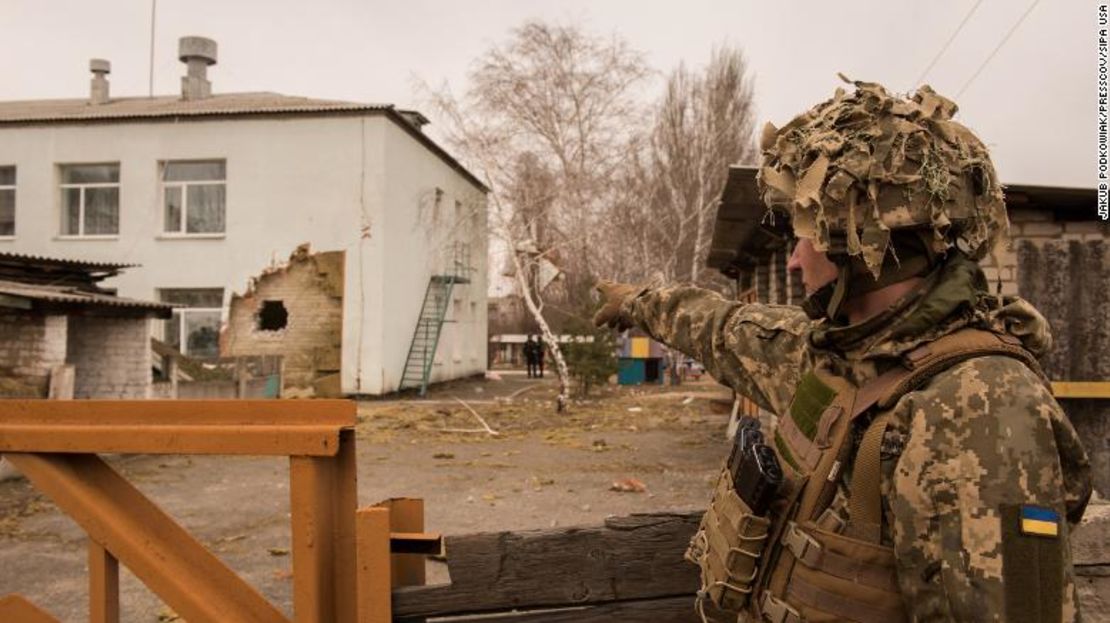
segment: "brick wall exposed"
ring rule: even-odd
[[[141,399],[150,397],[152,378],[152,358],[150,344],[150,320],[143,318],[124,318],[71,316],[69,320],[66,361],[75,366],[74,398]]]
[[[67,325],[65,316],[56,315],[48,316],[13,310],[0,311],[0,377],[3,397],[45,397],[52,368],[65,363]]]
[[[260,275],[246,295],[233,295],[221,354],[227,356],[282,355],[283,391],[284,396],[333,395],[339,393],[338,376],[340,368],[342,317],[343,251],[312,254],[306,248],[294,254],[287,265]],[[287,315],[285,328],[273,331],[260,329],[260,314],[265,301],[280,301]]]

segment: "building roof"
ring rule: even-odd
[[[185,100],[178,96],[134,97],[113,98],[107,103],[94,105],[86,98],[29,100],[0,102],[0,126],[26,125],[108,123],[247,117],[269,115],[383,115],[391,119],[422,144],[484,192],[489,192],[482,182],[420,129],[427,119],[417,111],[400,110],[389,104],[371,104],[300,97],[267,92],[214,94],[201,99]]]
[[[267,92],[214,94],[203,99],[185,100],[178,96],[135,97],[112,98],[107,104],[92,105],[87,98],[71,99],[50,99],[0,102],[0,124],[21,123],[41,123],[75,121],[112,121],[163,118],[295,113],[365,112],[395,110],[393,106],[382,104],[367,104],[290,96]]]
[[[0,264],[21,265],[64,268],[89,272],[117,272],[125,268],[137,267],[137,264],[106,262],[101,262],[48,257],[35,255],[6,252],[0,252]]]
[[[75,288],[88,292],[111,294],[97,286],[100,281],[120,274],[123,269],[134,266],[128,264],[88,261],[47,257],[5,252],[0,252],[0,281],[8,281],[26,284],[42,284]]]
[[[151,315],[167,319],[172,315],[173,305],[162,303],[129,299],[106,293],[86,291],[70,286],[21,283],[16,281],[0,280],[0,307],[5,307],[30,310],[63,311],[74,308],[99,308],[106,311],[139,312],[143,315]]]
[[[772,252],[784,248],[789,236],[784,236],[785,222],[776,223],[777,227],[771,227],[764,219],[766,208],[758,192],[756,184],[756,167],[731,166],[720,200],[707,265],[734,279],[741,270],[750,269]],[[1013,184],[1004,186],[1007,207],[1051,211],[1057,220],[1093,220],[1097,218],[1095,209],[1097,194],[1096,188],[1074,188]]]

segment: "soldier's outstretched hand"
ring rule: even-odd
[[[642,286],[621,283],[605,280],[601,280],[595,285],[595,289],[601,294],[603,304],[601,308],[595,315],[593,319],[595,326],[607,326],[623,332],[634,324],[631,318],[623,311],[625,303],[635,297],[643,290]]]

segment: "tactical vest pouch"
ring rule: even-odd
[[[821,529],[812,522],[802,526],[789,521],[781,540],[796,562],[786,589],[786,599],[798,612],[802,620],[811,623],[848,620],[863,623],[896,623],[907,620],[901,594],[897,585],[893,548],[852,538]]]
[[[742,611],[748,603],[758,570],[758,565],[768,539],[770,519],[755,516],[735,491],[729,470],[725,469],[719,477],[713,498],[684,557],[700,566],[702,586],[698,594],[699,609],[704,607],[703,601],[707,599],[720,609],[732,612]]]

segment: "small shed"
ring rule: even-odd
[[[152,380],[149,340],[152,319],[171,317],[173,305],[118,297],[113,290],[100,287],[100,281],[117,275],[130,265],[43,257],[0,252],[0,398],[103,398],[126,399],[150,397]]]
[[[623,385],[637,385],[649,383],[662,384],[664,379],[664,363],[666,354],[663,346],[645,335],[637,333],[630,333],[622,337],[618,357],[618,384]]]

